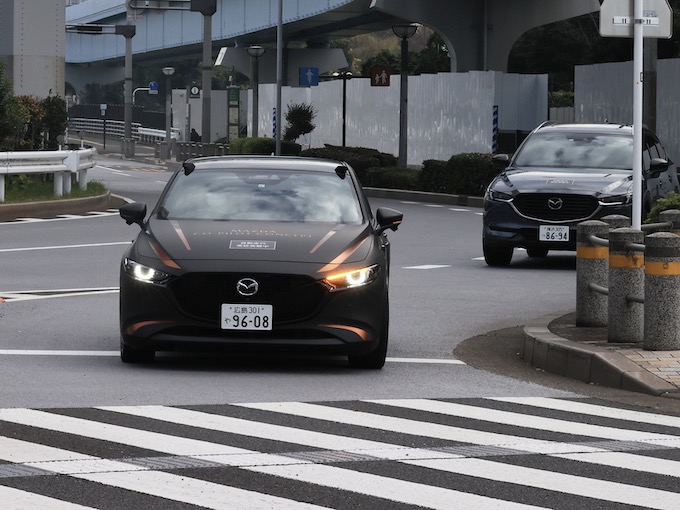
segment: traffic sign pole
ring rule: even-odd
[[[643,131],[642,127],[643,115],[643,31],[643,0],[634,0],[634,43],[633,110],[633,185],[632,224],[633,228],[638,230],[641,228],[642,212],[642,153]]]

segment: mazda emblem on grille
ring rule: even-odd
[[[247,297],[253,296],[257,293],[259,289],[259,285],[257,281],[251,278],[242,278],[237,282],[236,287],[237,292],[241,295]]]
[[[548,200],[548,205],[549,209],[556,211],[561,209],[563,206],[563,200],[560,198],[551,198],[549,199]]]

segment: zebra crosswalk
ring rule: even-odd
[[[649,508],[675,510],[680,506],[680,417],[619,407],[592,399],[524,398],[432,399],[404,399],[322,402],[238,403],[214,406],[110,406],[64,409],[0,409],[0,507],[4,510],[160,509],[279,510],[335,509],[339,510],[474,509],[620,509]]]

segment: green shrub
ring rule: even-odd
[[[250,138],[238,138],[230,143],[229,150],[230,155],[250,154],[263,155],[270,155],[275,153],[276,149],[276,140],[273,138],[260,137],[256,138],[248,137]],[[281,155],[299,156],[302,148],[301,145],[292,142],[281,140]]]
[[[498,169],[492,164],[491,154],[471,153],[461,153],[453,156],[447,163],[447,169],[449,173],[449,178],[450,188],[449,193],[476,196],[483,196],[485,190],[488,185],[498,173]]]
[[[364,180],[366,172],[369,168],[396,166],[397,159],[393,155],[382,153],[374,149],[344,147],[327,145],[322,148],[315,148],[302,151],[301,156],[321,158],[347,162],[355,171],[360,181]]]
[[[668,197],[659,199],[649,213],[644,223],[659,223],[659,215],[662,211],[674,209],[680,210],[680,194],[674,192],[670,192]]]
[[[446,161],[434,160],[424,160],[421,176],[421,186],[424,191],[440,193],[444,193],[448,192],[450,186]]]
[[[398,167],[376,167],[365,170],[363,178],[359,179],[362,186],[380,188],[410,190],[416,190],[420,189],[420,180],[422,171],[417,169]]]

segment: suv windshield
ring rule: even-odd
[[[617,134],[575,133],[535,133],[528,138],[515,158],[513,166],[521,167],[574,168],[631,170],[633,158],[633,139],[630,135]]]
[[[245,220],[306,222],[361,223],[362,216],[358,199],[349,176],[342,178],[334,173],[320,173],[271,170],[197,170],[188,175],[179,173],[158,209],[158,217],[162,219]]]

